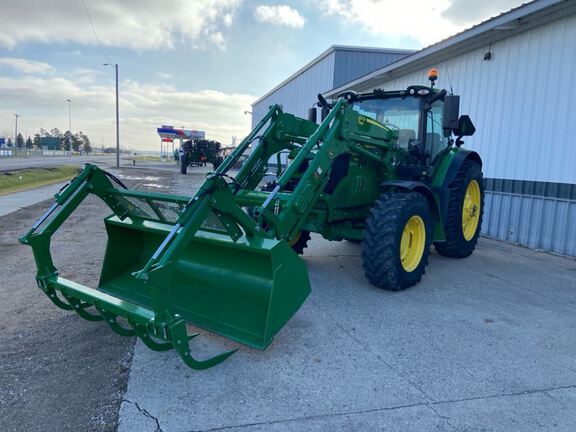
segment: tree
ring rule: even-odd
[[[33,147],[33,143],[32,139],[28,136],[27,140],[26,141],[25,145],[27,149],[32,149]]]
[[[64,151],[69,151],[74,148],[73,147],[73,138],[70,131],[66,131],[62,136],[61,134],[61,149],[66,150]]]
[[[73,151],[78,152],[80,151],[83,144],[83,141],[81,137],[77,134],[72,135],[68,130],[66,133],[66,137],[65,139],[67,143],[71,141],[72,149]]]
[[[16,146],[18,149],[22,149],[23,148],[25,144],[24,139],[21,133],[18,133],[16,140]]]
[[[87,135],[80,131],[75,136],[78,141],[79,149],[80,149],[85,152],[88,153],[92,150],[90,140]]]
[[[33,144],[35,148],[40,149],[41,149],[41,137],[39,133],[36,133],[34,136],[33,140]],[[43,129],[40,130],[43,131]]]

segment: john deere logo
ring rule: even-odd
[[[364,116],[359,116],[358,119],[358,124],[361,126],[368,124],[371,125],[376,126],[380,128],[386,129],[386,127],[380,123],[368,117]]]

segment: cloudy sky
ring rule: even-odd
[[[41,128],[68,130],[68,99],[72,100],[72,130],[86,132],[95,145],[114,146],[114,70],[102,63],[118,63],[120,72],[121,146],[149,150],[159,148],[155,127],[165,124],[205,130],[208,137],[228,144],[233,136],[243,137],[248,131],[251,119],[244,113],[253,101],[333,44],[419,49],[519,4],[522,0],[313,0],[278,1],[222,0],[0,0],[0,136],[14,136],[14,113],[20,114],[19,131],[31,135]]]

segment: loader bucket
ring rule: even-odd
[[[227,235],[200,230],[179,256],[156,274],[152,273],[149,281],[134,278],[132,274],[143,267],[169,233],[172,227],[166,224],[149,223],[144,226],[112,216],[106,220],[108,242],[99,287],[101,291],[148,308],[156,307],[151,285],[160,293],[163,308],[197,326],[255,348],[262,349],[269,345],[273,337],[299,308],[310,292],[306,266],[285,241],[262,239],[251,244],[245,237],[233,242]]]

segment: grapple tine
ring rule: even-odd
[[[230,350],[205,360],[197,360],[191,356],[188,341],[189,339],[184,321],[180,318],[170,323],[169,327],[171,340],[174,348],[185,363],[189,367],[196,370],[203,370],[217,365],[225,360],[237,351],[237,349]]]
[[[102,308],[97,305],[96,306],[97,309],[113,331],[119,335],[128,337],[137,335],[131,323],[131,328],[126,328],[121,326],[117,321],[118,316],[110,312],[106,311]]]
[[[48,286],[42,289],[44,290],[49,299],[58,307],[65,310],[72,310],[75,308],[68,301],[68,303],[61,300],[58,295],[56,290]]]
[[[169,350],[173,348],[172,344],[169,342],[158,342],[151,338],[147,330],[144,326],[136,324],[129,319],[130,324],[132,325],[134,330],[136,334],[142,341],[147,347],[155,351],[165,351]]]
[[[101,314],[93,314],[84,310],[94,305],[84,302],[63,292],[62,294],[66,299],[72,306],[72,310],[73,310],[81,317],[89,321],[101,321],[105,319]]]

